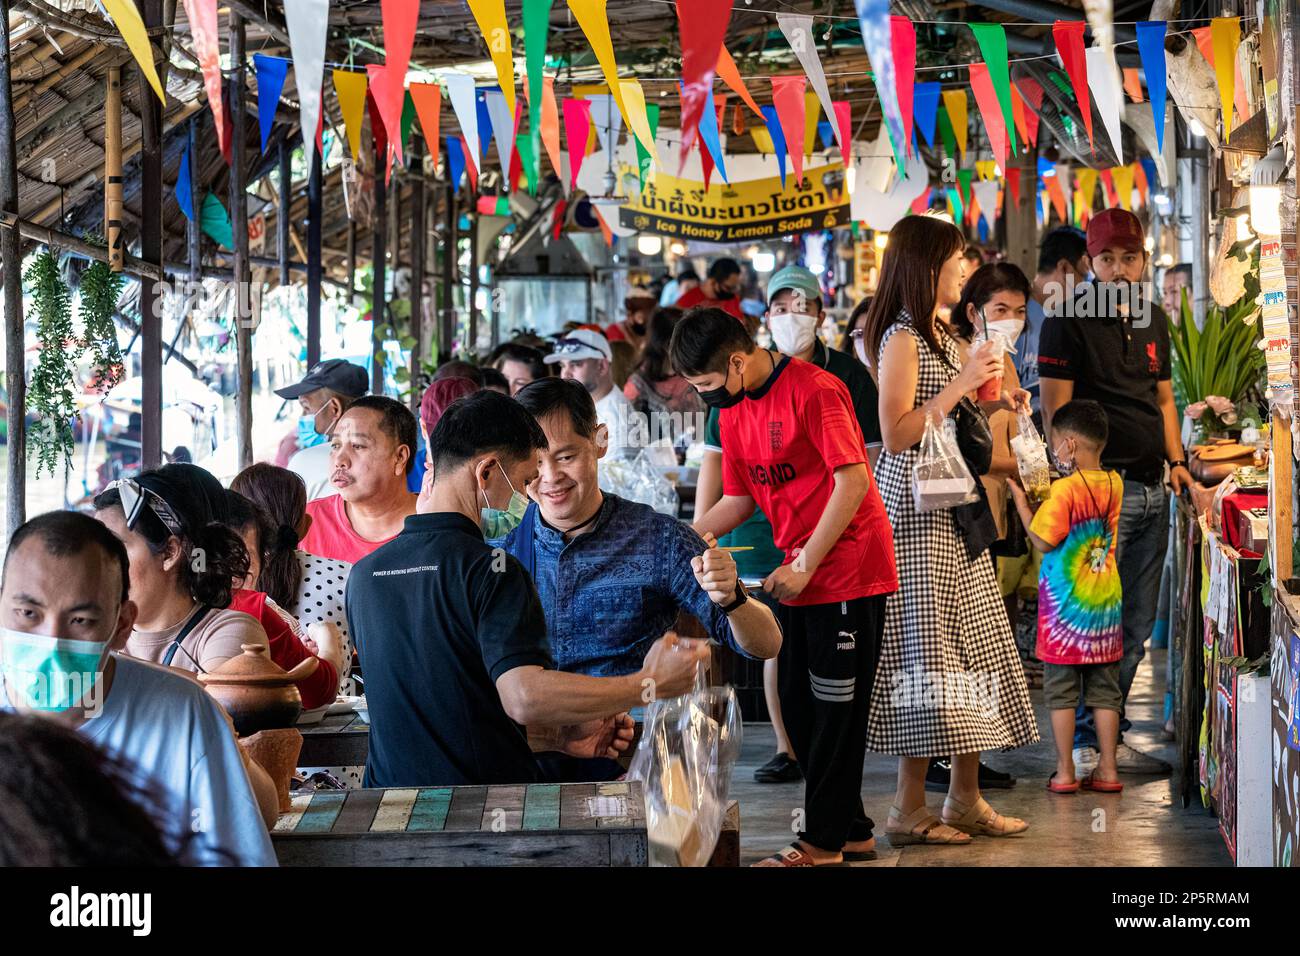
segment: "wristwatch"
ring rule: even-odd
[[[736,596],[732,602],[720,608],[724,614],[729,614],[746,603],[749,600],[746,587],[738,580],[736,587]]]
[[[1181,467],[1186,469],[1188,466],[1188,462],[1184,458],[1179,460],[1169,462],[1169,467],[1171,471],[1176,468]]]

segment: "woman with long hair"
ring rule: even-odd
[[[1035,719],[987,549],[977,547],[951,508],[919,513],[913,501],[913,470],[928,418],[951,416],[961,400],[1003,371],[1003,362],[984,347],[964,363],[955,337],[939,317],[940,309],[960,301],[965,241],[955,225],[934,216],[908,216],[894,226],[883,260],[879,286],[867,315],[863,338],[867,355],[874,358],[880,394],[880,419],[885,448],[876,473],[893,530],[900,588],[888,601],[884,635],[867,730],[868,749],[899,755],[898,786],[885,830],[892,844],[969,844],[972,835],[1005,836],[1023,832],[1029,824],[993,811],[979,791],[979,751],[1023,746],[1038,739]],[[951,755],[952,769],[941,821],[925,805],[925,775],[931,757]],[[1010,404],[1007,396],[984,411]]]
[[[652,422],[683,422],[682,426],[671,428],[671,438],[675,444],[685,429],[698,419],[702,419],[705,407],[696,390],[672,369],[668,351],[673,331],[684,312],[675,308],[657,308],[651,317],[647,340],[637,367],[629,376],[623,391],[635,410]]]

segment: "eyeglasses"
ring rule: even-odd
[[[134,530],[146,506],[155,514],[172,535],[180,537],[184,534],[182,525],[177,515],[164,499],[156,493],[140,485],[135,479],[118,479],[108,485],[106,490],[118,490],[126,519],[127,530]]]
[[[559,339],[554,346],[553,351],[558,354],[570,354],[582,351],[599,351],[597,348],[584,341],[573,339]]]

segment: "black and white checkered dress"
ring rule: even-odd
[[[912,474],[918,451],[915,447],[897,455],[883,453],[877,466],[877,480],[893,528],[900,587],[888,600],[883,641],[870,708],[866,745],[870,751],[913,757],[938,756],[1017,747],[1038,741],[1038,732],[1023,673],[988,551],[971,561],[950,509],[918,514],[913,503]],[[931,399],[951,381],[955,372],[918,336],[903,312],[887,332],[881,349],[895,333],[915,336],[920,366],[914,408]],[[961,366],[957,344],[945,336],[944,343],[953,366]]]

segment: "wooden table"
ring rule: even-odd
[[[280,864],[285,866],[410,865],[464,866],[646,866],[649,850],[639,781],[609,783],[478,786],[327,791],[293,796],[293,810],[281,816],[271,835]],[[709,866],[739,866],[739,807],[731,801]]]
[[[321,722],[311,725],[303,725],[296,728],[303,734],[303,743],[298,762],[299,767],[319,767],[364,766],[367,760],[369,739],[369,725],[356,712],[326,716]]]

